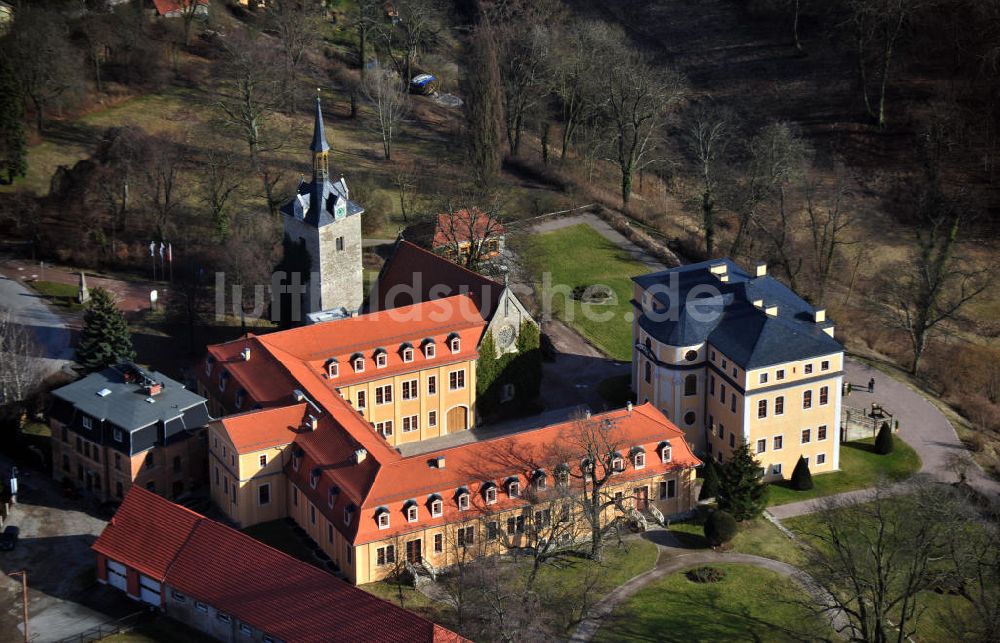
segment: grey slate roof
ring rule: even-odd
[[[327,142],[325,135],[325,131],[320,98],[317,95],[316,100],[314,123],[314,134],[312,143],[310,147],[310,151],[317,152],[328,151],[330,147]]]
[[[658,318],[655,311],[641,311],[638,326],[660,342],[674,346],[691,346],[707,341],[745,370],[844,351],[843,346],[823,331],[833,323],[813,323],[814,308],[786,286],[770,276],[753,277],[729,259],[687,265],[633,278],[634,282],[646,289],[657,287],[653,297],[671,313]],[[710,271],[710,267],[725,262],[729,283],[722,282]],[[765,306],[778,306],[778,314],[772,317],[752,303],[756,300],[763,300]]]
[[[345,203],[345,217],[361,214],[364,210],[360,205],[347,198],[348,192],[345,180],[342,178],[335,182],[324,180],[319,183],[302,181],[297,188],[296,194],[290,201],[280,208],[282,214],[296,218],[316,227],[322,227],[335,221],[335,209],[338,200],[342,199]]]
[[[152,403],[146,401],[149,396],[145,392],[141,381],[126,382],[123,376],[124,366],[119,366],[89,375],[77,381],[53,391],[53,396],[74,406],[78,410],[96,419],[109,422],[117,427],[130,431],[156,423],[169,424],[179,419],[189,429],[202,426],[209,421],[205,398],[184,388],[180,383],[154,371],[145,371],[153,381],[162,382],[162,392],[152,397]],[[103,396],[98,393],[106,389],[111,392]]]

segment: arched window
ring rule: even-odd
[[[685,376],[684,385],[684,395],[688,396],[697,395],[697,376],[693,374]]]

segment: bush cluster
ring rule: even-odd
[[[697,583],[714,583],[719,582],[727,576],[724,570],[714,567],[704,566],[690,570],[686,573],[686,577],[691,581]]]

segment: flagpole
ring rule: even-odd
[[[153,281],[156,281],[156,270],[155,251],[154,249],[155,245],[153,241],[151,241],[149,246],[151,259],[152,259],[153,271],[153,278],[152,276]]]

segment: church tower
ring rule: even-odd
[[[301,281],[306,284],[302,310],[305,315],[312,315],[313,320],[327,316],[316,313],[328,313],[333,316],[356,313],[363,303],[361,206],[350,200],[347,182],[343,177],[331,182],[329,174],[329,145],[326,138],[320,98],[316,99],[313,137],[310,149],[312,156],[312,181],[301,181],[295,196],[281,208],[286,236],[307,256],[307,261],[291,262],[309,266],[309,274],[301,275]]]

